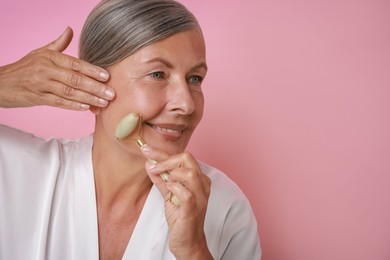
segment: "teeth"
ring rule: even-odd
[[[158,130],[167,132],[172,133],[181,133],[184,131],[182,130],[178,130],[165,128],[157,127],[156,125],[156,129],[158,129]]]

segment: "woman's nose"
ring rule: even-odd
[[[169,110],[177,112],[181,114],[187,115],[193,113],[196,105],[190,89],[186,80],[184,79],[178,79],[174,81],[176,82],[171,82],[167,98],[168,98],[168,106]]]

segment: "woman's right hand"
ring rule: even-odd
[[[62,35],[56,40],[45,46],[33,51],[15,63],[0,67],[0,107],[8,108],[15,107],[25,107],[43,105],[53,106],[73,110],[86,110],[92,107],[104,107],[108,105],[108,102],[114,98],[115,94],[114,90],[103,83],[109,79],[109,73],[105,70],[81,60],[62,53],[67,47],[71,41],[73,36],[73,30],[68,27]]]
[[[159,190],[164,200],[165,216],[169,230],[169,247],[171,251],[177,259],[212,259],[212,256],[208,248],[204,229],[207,207],[211,189],[211,179],[203,173],[197,161],[193,155],[187,152],[180,153],[175,155],[170,155],[158,149],[147,146],[143,146],[142,151],[145,156],[157,163],[152,163],[148,160],[145,165],[148,174],[151,180]],[[180,205],[172,203],[172,193],[180,201]],[[169,178],[165,181],[161,178],[161,174],[165,174],[169,173]]]

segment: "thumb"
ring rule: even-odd
[[[155,164],[157,163],[152,160],[148,160],[145,164],[145,168],[151,180],[156,186],[162,195],[164,197],[171,192],[167,189],[166,182],[168,178],[168,176],[166,172],[160,173],[153,172],[151,169],[153,169]]]
[[[71,41],[73,37],[73,30],[69,27],[67,27],[65,31],[54,41],[47,45],[47,49],[56,51],[61,52],[62,52],[67,48]]]

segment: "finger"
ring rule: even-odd
[[[211,186],[211,181],[209,177],[204,174],[200,171],[194,169],[184,168],[176,168],[170,172],[169,178],[169,182],[174,182],[179,184],[191,192],[197,195],[198,200],[208,200],[210,192]]]
[[[93,65],[86,62],[61,53],[67,48],[72,40],[73,36],[73,30],[68,26],[65,31],[54,41],[43,47],[43,49],[46,49],[54,51],[53,53],[57,53],[59,55],[52,55],[51,60],[57,65],[71,70],[78,71],[87,76],[95,79],[101,81],[107,81],[109,78],[109,73],[105,70],[99,67]]]
[[[170,157],[170,154],[166,153],[166,152],[156,148],[152,147],[148,145],[145,145],[141,147],[141,150],[146,157],[157,162],[160,161],[162,161]]]
[[[153,170],[153,171],[158,172],[170,172],[174,169],[184,167],[182,168],[194,169],[200,173],[200,169],[198,164],[194,157],[189,153],[188,152],[184,152],[179,154],[171,156],[164,160],[159,160],[156,166]],[[159,152],[157,153],[154,148],[151,153],[152,153],[152,156],[157,156],[155,155],[161,153]]]
[[[82,73],[83,74],[88,77],[95,79],[99,81],[107,81],[109,78],[109,73],[105,70],[99,67],[77,58],[58,52],[53,52],[50,57],[50,58],[56,65],[66,69]]]
[[[197,215],[196,214],[197,209],[205,212],[208,202],[210,194],[211,180],[206,176],[202,174],[202,181],[198,182],[188,182],[185,180],[176,181],[175,174],[171,173],[170,178],[167,184],[167,189],[181,202],[180,204],[184,212],[190,213],[191,216]],[[190,186],[194,184],[202,184],[197,188],[192,190]]]
[[[187,168],[186,168],[180,167],[182,168],[177,168],[170,171],[169,177],[169,181],[167,182],[175,182],[180,184],[184,187],[192,192],[202,193],[204,192],[203,185],[202,173],[197,172],[197,169]]]
[[[195,198],[201,203],[207,201],[210,193],[211,180],[202,173],[198,164],[194,157],[189,153],[185,152],[180,154],[169,157],[165,160],[160,161],[155,164],[149,164],[148,172],[149,176],[156,176],[166,172],[169,172],[168,184],[173,182],[178,183],[187,189],[191,193],[196,195]],[[158,159],[167,156],[162,151],[149,147],[145,147],[144,154],[150,157]],[[163,185],[159,191],[164,195],[168,193]],[[179,200],[180,198],[174,194]]]
[[[40,98],[42,105],[46,105],[67,109],[81,111],[85,111],[89,109],[91,107],[87,104],[86,104],[64,98],[50,93],[43,94]]]
[[[175,168],[183,167],[192,168],[199,168],[198,164],[195,159],[190,153],[186,152],[174,155],[170,155],[167,153],[159,149],[145,145],[141,150],[146,157],[155,161],[158,162],[153,171],[158,171],[162,172],[166,171],[168,172]]]
[[[45,46],[47,49],[55,51],[62,52],[67,48],[71,41],[73,37],[73,30],[69,27],[67,27],[63,33],[54,41]]]
[[[108,101],[106,100],[85,92],[81,91],[77,89],[63,84],[59,82],[53,82],[51,87],[52,93],[69,100],[72,100],[81,103],[91,105],[97,107],[104,107],[108,105]]]
[[[145,168],[151,180],[156,186],[164,198],[168,197],[170,193],[170,192],[167,187],[166,182],[157,174],[151,172],[151,168],[152,170],[154,166],[155,168],[155,164],[149,161],[148,160],[145,164]]]
[[[186,180],[192,183],[194,181],[199,177],[199,173],[202,174],[198,164],[191,154],[185,152],[177,155],[170,156],[166,153],[160,150],[147,146],[143,146],[142,150],[145,156],[151,160],[155,161],[155,164],[149,164],[149,168],[147,169],[149,174],[159,175],[167,173],[172,174],[173,172],[177,176],[177,180]],[[200,185],[196,185],[195,189],[199,188]],[[182,176],[179,178],[180,174]]]
[[[149,154],[149,156],[145,155],[148,159],[146,166],[148,174],[157,187],[164,198],[165,201],[170,201],[173,205],[178,206],[180,205],[180,200],[175,196],[167,189],[166,184],[169,178],[169,174],[167,171],[159,172],[158,173],[152,170],[156,165],[158,163],[157,160],[161,160],[169,157],[169,154],[157,149],[153,149],[147,145],[145,145],[140,148],[146,153],[144,154]]]
[[[189,214],[193,217],[194,211],[198,208],[206,208],[201,205],[207,205],[207,200],[204,199],[204,196],[200,196],[202,195],[196,193],[189,190],[181,184],[177,182],[168,182],[167,184],[167,188],[180,202],[180,206],[183,210],[183,212],[191,213]]]
[[[53,80],[57,81],[61,83],[66,86],[79,90],[86,93],[108,101],[112,100],[115,96],[115,93],[113,89],[108,87],[102,83],[98,82],[87,76],[81,73],[75,71],[69,70],[64,70],[57,67],[55,72],[50,75],[53,75]],[[91,103],[91,105],[97,105],[97,103]]]

